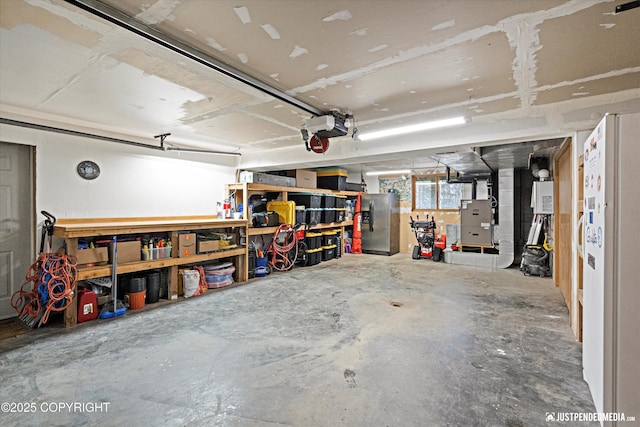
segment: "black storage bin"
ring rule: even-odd
[[[326,189],[330,189],[334,190],[343,191],[345,190],[346,180],[347,176],[337,175],[331,176],[317,176],[317,184],[318,188]]]
[[[335,241],[336,245],[335,254],[335,258],[340,258],[342,253],[342,241],[340,235],[337,235]]]
[[[346,191],[350,191],[361,192],[362,190],[362,184],[360,183],[352,183],[346,182],[345,185],[345,189]]]
[[[336,215],[335,222],[341,222],[345,221],[346,211],[346,209],[344,208],[339,208],[341,209],[336,209]]]
[[[322,235],[321,233],[311,232],[307,232],[305,238],[305,244],[307,245],[307,249],[309,250],[313,250],[319,248],[322,244]]]
[[[296,218],[295,220],[296,224],[301,224],[306,223],[306,219],[305,210],[303,209],[296,209],[295,214],[296,212]]]
[[[333,209],[324,209],[322,210],[321,223],[331,223],[335,222],[335,215],[336,213],[335,208],[331,208]]]
[[[306,224],[313,225],[319,224],[321,222],[323,210],[319,209],[307,209],[305,210],[306,218]]]
[[[322,208],[327,209],[336,207],[336,198],[334,195],[326,194],[322,196]]]
[[[322,241],[321,246],[325,247],[334,245],[336,244],[335,240],[337,236],[337,232],[333,231],[333,232],[330,231],[326,231],[322,233]]]
[[[345,208],[346,204],[346,200],[347,200],[346,196],[336,196],[335,199],[335,207],[339,209],[340,208]]]
[[[307,209],[322,208],[322,195],[318,194],[302,193],[288,193],[288,201],[294,201],[297,206],[303,206]]]
[[[313,250],[307,251],[307,256],[306,265],[309,266],[316,265],[321,262],[322,258],[323,249],[322,248],[318,248]]]
[[[335,257],[335,253],[336,245],[331,245],[333,246],[323,247],[322,254],[322,259],[323,261],[327,261],[332,259]]]

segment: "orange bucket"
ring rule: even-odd
[[[132,310],[143,308],[145,304],[146,290],[141,292],[131,293],[127,293],[126,296],[128,300],[129,305],[129,309]]]

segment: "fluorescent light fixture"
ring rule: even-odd
[[[359,139],[363,141],[399,135],[416,132],[438,128],[463,124],[470,122],[470,119],[463,116],[433,121],[406,126],[368,133],[360,134]]]
[[[412,170],[390,170],[388,171],[374,171],[366,172],[366,175],[369,176],[391,175],[401,175],[410,174]]]

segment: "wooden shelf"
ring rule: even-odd
[[[311,226],[309,226],[309,230],[319,230],[324,229],[337,228],[348,227],[353,225],[352,219],[347,221],[318,224]],[[270,234],[274,234],[278,227],[249,227],[247,230],[247,234],[250,236]]]
[[[78,253],[78,238],[100,237],[107,236],[142,235],[152,233],[166,233],[173,247],[179,247],[179,232],[193,232],[201,230],[230,230],[235,233],[240,228],[240,234],[246,235],[248,220],[227,220],[209,216],[192,216],[186,217],[113,218],[59,219],[54,227],[53,234],[64,238],[67,254],[74,256]],[[168,299],[178,300],[178,267],[225,258],[233,258],[235,262],[235,282],[240,283],[246,282],[248,277],[247,246],[236,246],[230,248],[184,257],[172,257],[153,260],[118,263],[116,270],[117,274],[124,274],[163,268],[168,268]],[[112,264],[88,267],[84,266],[78,267],[78,280],[109,276],[112,274]],[[65,326],[74,326],[77,321],[77,298],[65,309]]]
[[[236,184],[227,184],[228,192],[239,191],[254,191],[258,192],[262,191],[267,192],[299,193],[306,193],[329,194],[349,196],[356,197],[359,193],[355,191],[341,191],[328,189],[312,188],[291,187],[254,183],[236,183]]]
[[[245,247],[240,248],[221,250],[209,253],[180,258],[174,257],[156,260],[119,264],[117,267],[117,274],[124,274],[139,271],[143,271],[167,267],[197,263],[223,258],[236,256],[245,254]],[[112,265],[108,264],[101,266],[80,268],[78,272],[78,280],[109,276],[112,274]]]
[[[187,217],[183,219],[171,217],[165,219],[152,217],[148,219],[138,218],[85,219],[59,219],[54,227],[54,234],[65,238],[121,235],[190,230],[199,230],[230,227],[247,227],[247,220],[236,220],[218,219],[214,217]]]

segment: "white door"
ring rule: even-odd
[[[33,219],[32,150],[30,146],[0,142],[0,319],[4,319],[18,315],[10,305],[10,297],[23,283],[28,268],[33,261],[33,233],[32,229]]]

